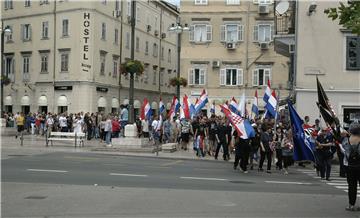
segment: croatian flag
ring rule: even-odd
[[[165,106],[162,100],[162,98],[160,98],[159,107],[159,114],[161,114],[165,112]]]
[[[256,118],[259,114],[258,103],[258,94],[256,89],[255,94],[255,95],[252,106],[252,111],[255,115]]]
[[[234,113],[231,111],[229,109],[226,105],[220,105],[222,111],[231,123],[232,125],[236,130],[239,136],[243,139],[248,139],[255,136],[255,132],[249,121],[240,117],[238,114]]]
[[[270,113],[271,116],[275,118],[277,118],[277,110],[276,112],[277,104],[277,100],[275,90],[273,90],[271,95],[265,107],[266,108],[268,113]]]
[[[213,103],[210,109],[210,113],[213,114],[215,114],[215,103]]]
[[[228,106],[231,111],[238,114],[238,110],[239,104],[238,106],[237,102],[233,96],[231,100],[230,99],[230,104]]]
[[[144,98],[143,104],[141,108],[141,110],[140,119],[145,120],[146,117],[149,121],[152,114],[151,106],[150,105],[147,99],[148,98]]]
[[[162,120],[162,116],[160,113],[159,118],[159,120],[156,127],[156,131],[160,131],[162,126],[163,118]]]
[[[195,109],[197,114],[200,110],[201,112],[201,109],[205,107],[205,106],[208,102],[208,97],[206,92],[204,88],[204,90],[202,92],[198,101],[195,105]]]
[[[180,108],[180,104],[177,98],[176,97],[175,95],[173,98],[173,99],[169,113],[169,116],[172,121],[173,119],[176,115],[176,114]]]
[[[186,94],[183,98],[183,104],[181,108],[180,109],[180,116],[182,112],[183,114],[184,115],[179,117],[182,118],[190,119],[191,115],[190,110],[189,100],[187,95]]]
[[[270,83],[270,80],[268,80],[268,82],[265,92],[263,99],[265,102],[266,103],[268,103],[268,101],[272,94]]]
[[[245,93],[243,93],[241,97],[240,102],[238,108],[239,113],[240,111],[240,116],[243,117],[247,116],[246,115],[246,102]]]

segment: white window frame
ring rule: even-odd
[[[127,16],[131,16],[131,1],[129,0],[127,0]]]
[[[21,25],[22,33],[22,40],[25,41],[29,41],[31,40],[32,30],[31,25],[29,24],[23,24]]]
[[[101,30],[101,40],[106,40],[106,23],[104,22],[102,22],[102,23],[101,27],[102,25]]]
[[[226,5],[240,5],[240,0],[226,0]]]
[[[148,82],[149,76],[148,78],[149,73],[148,75],[149,71],[149,65],[144,65],[144,68],[143,81],[146,85]]]
[[[106,54],[102,53],[100,53],[100,75],[104,76],[105,75],[106,67]]]
[[[15,61],[14,56],[5,56],[4,59],[4,71],[6,76],[13,80],[13,79],[15,72]],[[9,62],[11,63],[8,63],[8,61],[9,59],[10,60]]]
[[[60,55],[60,72],[69,72],[69,63],[70,57],[69,59],[70,53],[68,52],[61,52]]]
[[[25,81],[29,81],[30,69],[30,55],[23,55],[22,58],[22,70],[23,80]]]
[[[253,40],[254,42],[265,43],[269,43],[273,41],[273,37],[274,31],[273,32],[274,24],[272,23],[259,23],[253,27]],[[267,40],[260,40],[259,34],[261,32],[259,31],[261,27],[262,26],[269,26],[270,28],[270,34],[268,42]],[[264,35],[264,38],[266,38],[266,35]]]
[[[62,22],[62,37],[68,37],[69,35],[69,20],[67,19],[63,19]]]
[[[220,86],[230,86],[228,87],[235,86],[239,86],[243,85],[243,71],[242,69],[235,66],[235,67],[230,66],[222,69],[220,69],[220,77],[219,82],[220,80]],[[235,84],[233,84],[233,77],[232,73],[234,72],[231,72],[230,79],[230,84],[227,84],[227,72],[228,70],[237,72],[236,73],[235,76],[236,82],[235,80]]]
[[[114,44],[118,45],[119,41],[119,31],[116,27],[114,30]]]
[[[13,29],[12,26],[7,26],[7,28],[11,30],[11,33],[10,34],[6,34],[6,40],[5,38],[6,42],[12,42]]]
[[[220,30],[221,34],[220,39],[221,42],[240,42],[244,41],[244,26],[240,24],[236,23],[227,23],[223,25],[221,25]],[[237,26],[236,31],[236,36],[237,36],[235,41],[232,41],[228,40],[228,26]]]
[[[140,13],[140,8],[141,7],[137,6],[136,11],[136,22],[139,23],[141,22],[140,16],[141,18]]]
[[[193,68],[189,69],[188,76],[189,85],[198,86],[204,86],[206,84],[207,68],[204,66],[194,66]],[[198,71],[198,79],[196,77],[196,71]],[[198,80],[198,81],[196,84],[196,80]]]
[[[194,4],[197,5],[208,5],[208,0],[194,0]]]
[[[31,1],[29,0],[25,0],[24,3],[25,8],[26,7],[30,7],[31,5]]]
[[[49,23],[48,21],[44,21],[43,23],[42,21],[42,39],[48,39],[49,37]]]
[[[43,53],[40,55],[41,59],[40,57],[41,62],[40,66],[41,66],[40,72],[43,73],[48,73],[49,65],[49,54],[47,53]]]
[[[212,25],[211,25],[207,23],[197,23],[199,24],[194,24],[190,26],[189,36],[189,40],[190,42],[201,43],[208,43],[212,41]],[[195,39],[196,32],[200,26],[203,27],[205,26],[205,33],[204,40],[202,40],[200,41]]]
[[[271,74],[271,67],[269,66],[265,66],[261,67],[261,66],[253,70],[252,79],[252,85],[254,86],[267,86],[267,82],[266,78],[267,78],[271,81],[270,82],[272,81]],[[261,79],[263,80],[261,85],[260,84],[259,71],[262,70],[263,70],[263,74]]]
[[[13,9],[13,0],[5,0],[4,3],[4,8],[5,10],[12,9]]]
[[[155,43],[153,45],[153,57],[158,57],[158,45],[159,44]]]
[[[115,78],[117,78],[118,66],[118,59],[114,59],[113,62],[113,73],[112,77]]]
[[[115,10],[117,11],[121,11],[121,7],[120,0],[116,0],[115,3]]]
[[[156,85],[157,78],[157,74],[156,69],[153,69],[153,85]]]
[[[273,0],[257,0],[258,4],[263,5],[269,5],[273,3]]]

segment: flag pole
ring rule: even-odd
[[[277,89],[276,88],[277,94],[277,100],[276,109],[275,113],[276,112],[275,117],[274,130],[275,135],[276,133],[277,120],[278,116],[279,102],[280,96],[280,91]]]

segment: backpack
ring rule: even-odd
[[[355,146],[350,144],[350,153],[348,159],[348,163],[349,167],[360,167],[360,156],[359,149],[360,143]]]
[[[190,131],[190,124],[187,122],[182,122],[181,125],[181,133],[189,133]]]

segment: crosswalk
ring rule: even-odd
[[[307,175],[315,179],[317,179],[333,187],[337,189],[339,189],[347,193],[348,191],[348,186],[346,178],[339,177],[339,170],[337,169],[332,170],[331,172],[330,181],[324,180],[320,180],[321,178],[321,177],[317,175],[316,170],[304,169],[298,169],[298,171]],[[357,193],[357,197],[360,197],[360,190],[358,190]]]

